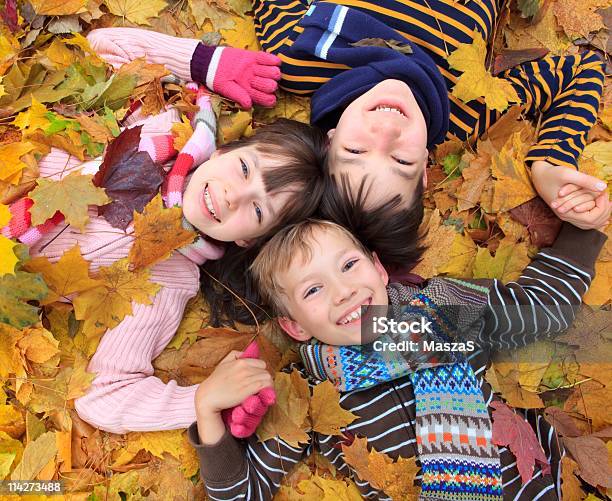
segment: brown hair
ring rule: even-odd
[[[202,266],[201,281],[201,290],[211,309],[210,323],[214,326],[225,324],[233,325],[237,321],[250,324],[254,324],[253,311],[258,321],[266,318],[267,312],[259,307],[260,300],[247,269],[263,245],[282,227],[312,216],[319,207],[325,187],[323,171],[328,144],[328,138],[320,129],[294,120],[278,119],[274,123],[257,128],[253,136],[223,145],[219,150],[226,152],[242,147],[252,145],[267,156],[280,160],[262,170],[262,175],[266,192],[273,194],[288,189],[297,192],[280,214],[276,224],[264,235],[258,238],[247,249],[229,243],[224,255],[220,260],[209,261]],[[237,300],[236,296],[246,303],[251,311]]]
[[[383,265],[388,269],[394,271],[411,269],[419,260],[424,250],[421,244],[422,238],[418,231],[424,216],[423,199],[423,183],[419,182],[412,202],[408,208],[402,208],[402,197],[398,194],[375,206],[366,208],[366,202],[371,185],[365,175],[355,194],[351,188],[347,174],[342,174],[338,180],[333,174],[326,177],[326,186],[319,213],[321,217],[331,220],[345,227],[361,241],[370,251],[375,252]]]
[[[315,230],[329,231],[346,236],[359,249],[367,256],[372,257],[371,252],[353,235],[345,228],[333,222],[315,219],[309,219],[284,227],[269,241],[263,247],[249,268],[258,291],[265,304],[271,307],[275,315],[290,316],[281,299],[284,291],[278,282],[278,274],[287,271],[299,256],[303,263],[310,261],[314,252],[312,244]]]

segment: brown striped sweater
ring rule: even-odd
[[[497,280],[477,280],[478,285],[488,284],[488,304],[479,338],[483,348],[471,353],[469,360],[480,382],[487,405],[498,398],[483,378],[491,349],[506,349],[522,346],[539,339],[545,339],[566,329],[572,322],[577,309],[594,276],[594,262],[607,237],[596,230],[584,231],[565,223],[559,236],[551,248],[541,250],[517,281],[504,285]],[[245,440],[237,440],[227,432],[217,444],[206,446],[199,444],[197,426],[194,422],[189,429],[189,438],[200,458],[201,472],[209,497],[214,500],[267,500],[272,498],[282,479],[296,463],[315,450],[329,459],[340,472],[354,479],[364,499],[389,499],[386,495],[361,480],[344,460],[341,448],[344,437],[311,432],[309,442],[299,447],[292,447],[278,437],[260,443],[255,436]],[[340,399],[341,406],[357,415],[357,419],[341,431],[368,438],[369,445],[393,458],[417,456],[415,433],[415,398],[409,378],[404,377],[368,389],[344,393]],[[534,410],[520,412],[534,429],[552,468],[552,475],[544,477],[537,467],[531,480],[522,486],[514,455],[507,448],[499,447],[502,472],[504,499],[519,501],[551,500],[560,498],[560,462],[563,450],[552,427]]]

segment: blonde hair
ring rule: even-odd
[[[297,223],[284,227],[267,243],[263,247],[249,268],[259,293],[264,302],[273,309],[273,313],[278,316],[290,316],[282,300],[284,291],[278,282],[278,274],[287,271],[299,255],[303,263],[310,261],[314,252],[312,242],[316,230],[330,231],[348,237],[353,244],[367,256],[371,257],[372,253],[349,231],[342,226],[330,221],[314,219],[307,219]]]

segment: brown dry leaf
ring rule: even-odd
[[[101,281],[89,278],[89,262],[82,257],[78,244],[64,253],[57,263],[53,264],[45,257],[41,256],[32,259],[26,263],[25,269],[33,273],[41,273],[50,290],[48,295],[41,304],[48,304],[63,298],[67,298],[72,294],[81,292],[101,285]]]
[[[340,395],[332,383],[327,380],[314,387],[312,397],[310,401],[310,416],[312,427],[314,431],[328,435],[341,435],[341,429],[345,427],[359,417],[342,408],[339,403],[339,399]]]
[[[612,389],[608,386],[604,386],[594,381],[587,381],[576,388],[566,401],[563,409],[570,414],[576,412],[589,419],[592,425],[592,431],[598,431],[612,425],[612,415],[608,412],[601,412],[605,409],[609,408],[609,405],[612,400]],[[604,377],[609,381],[609,370],[608,375]]]
[[[52,333],[47,330],[43,327],[31,327],[24,330],[24,336],[17,341],[16,346],[21,352],[24,357],[34,363],[44,363],[48,361],[53,357],[59,353],[59,342],[54,338]]]
[[[446,264],[449,259],[448,250],[452,245],[455,238],[456,232],[452,226],[443,225],[439,210],[435,209],[431,214],[428,221],[424,219],[423,225],[429,228],[423,243],[427,248],[421,260],[413,270],[413,272],[425,278],[430,278],[439,274],[438,270]]]
[[[54,215],[57,210],[65,216],[66,222],[84,231],[89,219],[88,211],[89,205],[103,205],[111,201],[106,195],[104,189],[94,186],[92,182],[93,175],[82,175],[77,172],[72,172],[59,181],[53,181],[43,178],[37,179],[37,187],[29,193],[29,197],[35,202],[30,210],[33,226],[43,223]]]
[[[368,452],[367,445],[367,439],[356,437],[350,446],[343,444],[342,449],[346,462],[354,469],[361,480],[368,481],[372,487],[381,490],[393,499],[400,499],[408,501],[417,500],[420,492],[420,487],[413,485],[415,477],[419,470],[414,457],[407,459],[400,457],[395,462],[387,455],[377,451],[373,448]]]
[[[258,440],[264,441],[274,437],[279,437],[294,447],[309,441],[309,436],[305,431],[311,429],[308,425],[308,416],[310,393],[306,380],[301,377],[298,371],[293,370],[291,374],[280,372],[276,374],[274,385],[277,399],[275,404],[268,411],[257,430]]]
[[[134,212],[134,242],[129,252],[128,259],[135,269],[141,269],[167,259],[174,250],[192,242],[196,236],[195,231],[184,229],[183,224],[183,215],[181,207],[164,208],[161,195],[157,194],[145,207],[142,214]]]
[[[604,0],[562,0],[553,3],[553,11],[559,24],[565,32],[572,40],[581,37],[587,37],[591,32],[598,31],[605,28],[602,17],[596,10],[610,5],[608,1]]]
[[[562,474],[562,493],[564,499],[575,500],[583,499],[585,497],[585,493],[582,488],[581,483],[575,474],[575,473],[578,468],[578,464],[567,455],[562,458],[561,464]]]
[[[579,474],[581,478],[594,487],[600,486],[608,488],[612,487],[612,469],[608,463],[608,452],[605,443],[599,438],[591,436],[583,436],[572,438],[563,438],[563,443],[580,469]]]
[[[476,206],[480,199],[484,188],[487,181],[491,179],[491,172],[490,168],[491,162],[491,157],[485,148],[478,148],[478,156],[471,161],[468,167],[464,168],[461,173],[464,180],[456,195],[457,201],[457,210],[462,211],[467,210]]]
[[[95,278],[101,281],[104,285],[82,292],[74,301],[75,315],[78,320],[83,320],[83,331],[87,337],[96,337],[105,331],[118,325],[126,315],[132,315],[132,302],[147,305],[152,303],[152,299],[160,289],[159,285],[148,281],[149,273],[146,269],[135,272],[130,271],[127,259],[120,259],[108,267],[101,267]]]
[[[506,39],[508,44],[508,48],[514,50],[520,50],[538,47],[543,47],[551,51],[552,54],[558,55],[563,53],[571,46],[571,42],[560,29],[556,20],[551,3],[545,3],[542,9],[542,14],[538,16],[539,20],[533,23],[527,20],[516,17],[512,19],[509,29],[506,32]]]

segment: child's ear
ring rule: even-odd
[[[335,129],[330,129],[327,133],[328,139],[331,141],[335,133],[336,129],[334,128]]]
[[[306,341],[312,338],[312,335],[305,332],[302,328],[297,322],[286,317],[278,317],[277,321],[280,327],[291,337],[297,341]]]
[[[253,242],[253,240],[246,240],[240,239],[233,242],[237,245],[244,248],[249,247]]]
[[[382,264],[379,259],[376,253],[374,252],[372,253],[374,265],[379,274],[382,281],[384,282],[385,286],[388,285],[389,280],[389,276],[387,271]]]

